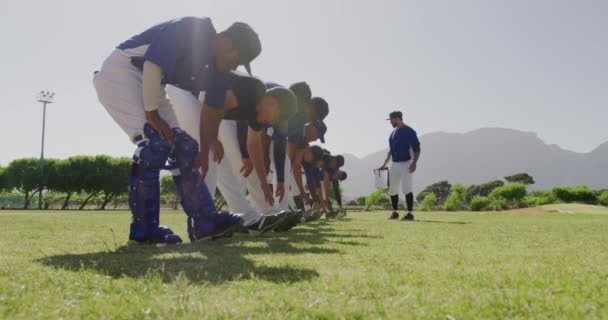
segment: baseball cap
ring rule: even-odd
[[[331,160],[331,158],[332,158],[330,154],[324,150],[323,159],[323,161],[327,166]]]
[[[310,147],[310,149],[313,155],[313,161],[316,162],[323,160],[324,151],[323,150],[320,146],[316,145],[314,145]]]
[[[386,120],[389,120],[393,118],[398,118],[403,119],[403,113],[400,111],[394,111],[389,114],[389,118]]]
[[[345,160],[343,156],[342,155],[338,155],[333,158],[337,161],[338,167],[340,167],[344,166]]]
[[[262,81],[254,77],[235,74],[231,89],[234,93],[237,99],[238,105],[255,105],[261,100],[263,96],[266,91],[266,87]]]
[[[252,73],[250,64],[261,52],[261,43],[258,35],[248,24],[241,22],[235,22],[227,29],[221,33],[232,40],[234,45],[239,52],[240,58],[240,64],[244,66],[247,71],[251,76]]]
[[[311,98],[311,90],[308,84],[307,83],[302,81],[303,82],[297,82],[293,84],[288,88],[294,93],[298,100],[298,103],[302,103],[307,104],[310,102]]]
[[[328,103],[323,98],[319,97],[315,97],[310,100],[310,103],[315,110],[318,115],[320,120],[324,120],[327,116],[329,112],[329,110]]]
[[[324,135],[325,135],[327,131],[327,127],[326,126],[322,120],[319,120],[312,122],[312,124],[317,130],[318,137],[321,142],[324,143],[325,143]]]
[[[287,132],[288,126],[288,121],[296,114],[297,110],[297,101],[296,97],[292,91],[288,89],[283,87],[277,86],[266,91],[267,94],[273,97],[277,100],[279,107],[279,118],[275,124],[275,125],[280,132]]]

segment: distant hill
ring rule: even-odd
[[[429,184],[446,179],[452,183],[475,184],[501,178],[507,175],[522,172],[530,173],[537,181],[532,189],[546,189],[555,186],[567,186],[586,185],[592,188],[608,188],[608,141],[589,153],[578,153],[566,150],[554,145],[548,145],[534,133],[500,128],[484,128],[462,134],[446,133],[442,132],[432,133],[421,136],[422,154],[415,177],[415,190],[419,191]],[[385,158],[389,148],[386,148],[360,159],[350,154],[344,155],[346,162],[345,170],[350,174],[344,186],[345,196],[351,199],[358,196],[367,194],[374,190],[373,169],[379,167]]]

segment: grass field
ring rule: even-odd
[[[387,212],[351,214],[348,219],[320,221],[300,226],[286,234],[270,234],[260,238],[244,236],[213,242],[172,246],[127,245],[126,229],[131,215],[125,212],[0,212],[0,319],[62,318],[73,319],[117,318],[121,319],[176,318],[333,319],[403,319],[414,318],[449,319],[496,318],[543,319],[608,319],[608,214],[597,213],[579,214],[564,213],[528,214],[421,213],[417,215],[418,222],[386,221]],[[165,211],[160,217],[186,238],[184,214]]]

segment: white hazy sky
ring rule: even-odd
[[[56,102],[48,108],[45,156],[52,157],[102,153],[119,156],[130,156],[134,148],[98,102],[91,81],[92,74],[117,44],[159,22],[186,15],[210,16],[219,31],[238,20],[250,23],[259,33],[263,44],[262,55],[253,62],[254,73],[266,80],[287,84],[305,79],[311,86],[314,94],[325,97],[329,103],[327,147],[334,152],[347,152],[361,156],[385,147],[390,128],[384,120],[392,109],[404,110],[408,122],[421,134],[437,131],[464,132],[482,127],[497,126],[537,132],[543,140],[575,151],[588,152],[608,138],[608,0],[516,0],[332,1],[328,0],[292,1],[162,1],[142,0],[66,1],[3,0],[0,4],[1,73],[0,134],[0,164],[5,165],[14,158],[39,156],[42,111],[34,96],[41,89],[56,91]]]

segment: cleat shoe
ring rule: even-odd
[[[340,212],[341,211],[336,210],[332,210],[334,211],[327,212],[325,215],[327,219],[337,218],[339,216]]]
[[[302,218],[304,222],[312,221],[313,213],[312,209],[311,209],[304,212]]]
[[[149,230],[142,230],[138,224],[132,223],[130,227],[130,231],[129,240],[134,241],[138,243],[155,244],[159,243],[172,244],[177,244],[182,243],[182,239],[178,235],[174,234],[172,230],[167,227],[163,226],[152,228]]]
[[[242,226],[243,222],[242,218],[238,215],[229,212],[225,212],[216,215],[215,221],[213,221],[200,227],[196,227],[194,231],[194,237],[193,241],[203,241],[214,240],[216,239],[230,237]]]
[[[389,220],[395,220],[399,219],[399,213],[395,211],[394,211],[389,218]]]
[[[315,221],[320,219],[323,215],[324,214],[323,211],[319,210],[317,210],[313,212],[311,221]]]
[[[245,225],[241,224],[235,231],[237,233],[245,234],[249,234],[249,230]]]
[[[408,212],[407,215],[406,215],[400,220],[405,221],[414,221],[414,215],[410,212]]]
[[[304,214],[304,210],[299,209],[301,210],[291,211],[293,212],[297,222],[296,224],[303,222]]]
[[[299,211],[292,211],[288,212],[286,219],[275,228],[275,232],[286,232],[290,230],[301,222],[303,214],[302,210],[297,210]]]
[[[288,215],[287,211],[282,211],[275,215],[265,215],[257,222],[251,225],[247,226],[250,235],[255,236],[259,236],[273,229],[279,225],[286,219]]]
[[[159,232],[163,233],[165,235],[171,235],[175,233],[170,229],[170,228],[166,226],[160,225],[158,228]]]

